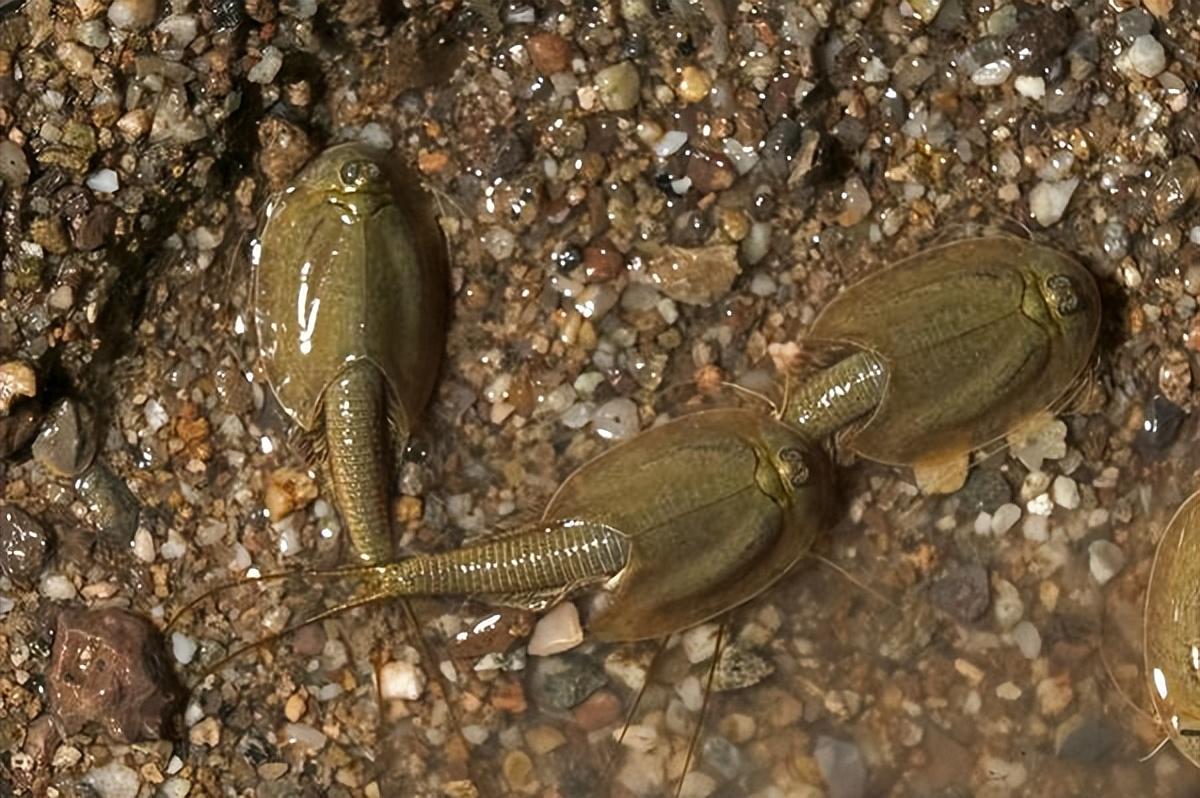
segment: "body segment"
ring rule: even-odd
[[[390,554],[387,490],[390,480],[390,455],[403,443],[432,391],[443,347],[446,306],[444,255],[432,218],[386,175],[377,153],[359,144],[331,147],[309,164],[269,209],[256,252],[255,315],[261,360],[275,395],[292,420],[313,438],[314,448],[329,455],[334,488],[352,541],[364,561],[384,560]]]

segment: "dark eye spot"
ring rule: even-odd
[[[1065,316],[1075,312],[1080,309],[1080,299],[1074,283],[1067,275],[1054,275],[1047,280],[1047,287],[1055,300],[1058,313]]]
[[[356,161],[351,161],[344,164],[341,168],[340,173],[340,177],[343,183],[347,186],[352,186],[356,185],[360,174],[360,163]]]
[[[805,462],[803,453],[795,448],[788,447],[780,450],[779,457],[782,462],[788,466],[788,480],[792,486],[798,488],[803,486],[808,482],[810,475],[809,468]]]

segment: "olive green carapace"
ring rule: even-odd
[[[631,641],[668,635],[728,611],[764,591],[806,553],[830,517],[834,500],[833,467],[821,448],[769,416],[747,409],[701,411],[653,428],[584,464],[562,484],[540,521],[449,552],[415,556],[393,564],[352,570],[362,579],[358,600],[424,595],[465,595],[484,602],[540,608],[576,594],[584,594],[587,633],[598,640]]]
[[[1174,745],[1195,765],[1200,766],[1200,493],[1192,495],[1179,509],[1160,539],[1152,567],[1144,613],[1144,642],[1145,670],[1154,707]]]
[[[1097,339],[1100,317],[1100,297],[1093,277],[1079,262],[1056,250],[1017,238],[1001,236],[965,240],[940,246],[907,258],[845,290],[821,312],[808,334],[814,340],[855,346],[879,358],[887,377],[878,406],[865,424],[848,431],[843,442],[865,457],[889,464],[905,465],[954,458],[999,439],[1036,414],[1061,400],[1089,363]]]
[[[364,561],[386,559],[390,552],[388,497],[390,453],[405,440],[432,392],[444,347],[447,295],[445,252],[430,213],[418,200],[416,185],[390,178],[378,152],[357,143],[332,147],[313,160],[269,207],[256,251],[255,315],[261,360],[275,395],[284,409],[302,429],[324,439],[335,490],[350,537]]]
[[[791,428],[762,413],[743,409],[722,409],[691,414],[649,430],[584,465],[563,483],[545,511],[545,519],[591,518],[620,530],[630,540],[629,564],[596,596],[587,619],[588,633],[596,639],[622,641],[659,637],[694,625],[729,610],[765,590],[807,552],[831,515],[834,499],[833,468],[823,451]]]

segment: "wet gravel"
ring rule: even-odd
[[[256,366],[248,292],[250,247],[265,201],[325,144],[354,139],[385,147],[422,176],[451,248],[454,317],[439,390],[396,476],[394,514],[403,551],[434,551],[538,515],[561,478],[614,442],[695,407],[757,401],[720,387],[729,379],[766,394],[812,363],[804,328],[844,285],[934,242],[989,229],[1017,230],[1075,254],[1096,274],[1106,304],[1098,361],[1071,405],[1008,447],[982,452],[964,488],[951,496],[922,495],[905,471],[843,458],[843,518],[816,547],[837,568],[806,561],[766,595],[733,613],[685,796],[1192,795],[1200,777],[1171,747],[1140,763],[1162,734],[1148,709],[1141,653],[1141,602],[1158,533],[1197,482],[1194,370],[1200,335],[1199,97],[1200,41],[1195,0],[1055,3],[861,0],[797,4],[620,0],[584,4],[335,0],[28,0],[0,4],[0,791],[26,795],[670,795],[702,705],[714,633],[703,628],[667,645],[582,646],[548,658],[531,656],[505,632],[493,651],[455,657],[450,641],[489,612],[466,602],[416,602],[423,635],[413,635],[400,605],[346,613],[200,675],[235,646],[278,631],[338,597],[313,578],[224,592],[180,621],[160,653],[192,688],[177,733],[138,734],[139,720],[100,705],[68,720],[51,699],[66,648],[86,639],[63,625],[131,610],[157,626],[202,590],[246,574],[344,563],[344,540],[331,493],[306,468]],[[642,683],[647,685],[621,744],[612,741]],[[137,662],[132,634],[110,656]]]

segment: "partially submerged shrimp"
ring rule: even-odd
[[[1086,368],[1098,337],[1101,304],[1095,280],[1081,264],[1057,250],[1013,237],[995,236],[958,241],[918,253],[847,288],[821,312],[808,333],[813,341],[852,347],[852,354],[803,384],[784,412],[784,421],[821,436],[861,418],[867,419],[843,433],[842,443],[863,456],[887,464],[926,467],[962,460],[968,453],[1008,434],[1037,413],[1059,404]]]
[[[447,291],[443,246],[432,219],[423,218],[417,202],[400,207],[405,194],[390,182],[376,152],[358,143],[333,146],[311,162],[269,208],[255,253],[255,315],[261,360],[279,404],[306,434],[315,454],[327,455],[333,486],[352,543],[363,562],[390,560],[389,490],[391,453],[401,451],[433,388],[444,346]]]

